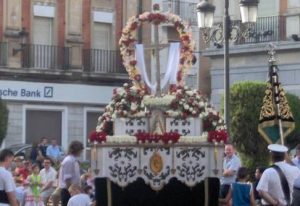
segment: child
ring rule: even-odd
[[[81,188],[77,185],[73,184],[68,188],[69,194],[70,192],[71,197],[68,202],[67,206],[90,206],[91,202],[91,201],[90,197],[86,194],[81,192]]]
[[[237,173],[237,182],[233,183],[230,188],[228,193],[225,199],[219,199],[220,204],[221,203],[226,204],[232,199],[232,206],[241,206],[239,205],[248,206],[255,206],[255,201],[253,192],[252,185],[247,183],[248,177],[248,172],[246,168],[244,167],[240,167]]]
[[[33,164],[32,167],[32,172],[33,172],[27,179],[27,183],[28,187],[26,191],[25,204],[25,206],[44,206],[44,203],[40,195],[42,185],[41,180],[41,176],[39,175],[40,169],[38,165],[39,164]]]

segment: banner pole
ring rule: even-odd
[[[270,75],[271,75],[270,79],[272,84],[274,97],[275,102],[276,106],[276,112],[277,116],[276,118],[278,122],[279,132],[281,144],[284,145],[283,130],[281,116],[280,108],[279,91],[279,85],[277,73],[277,69],[276,65],[272,64],[274,63],[274,61],[270,61],[271,65],[270,66]]]

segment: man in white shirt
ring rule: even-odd
[[[40,171],[41,181],[43,185],[43,186],[41,190],[41,196],[43,199],[44,204],[47,205],[47,203],[51,195],[54,191],[55,190],[55,186],[54,184],[57,178],[57,174],[56,170],[52,167],[51,166],[51,162],[50,158],[46,157],[43,161],[44,168]]]
[[[16,188],[11,172],[6,169],[9,168],[14,157],[14,156],[13,152],[7,149],[3,149],[0,153],[0,206],[17,206],[18,204],[17,200],[16,199],[15,192]]]
[[[81,188],[77,185],[74,185],[74,184],[70,186],[68,190],[71,196],[71,197],[68,202],[67,206],[90,206],[91,202],[91,200],[89,196],[88,195],[81,192]]]
[[[59,185],[59,188],[61,188],[61,205],[63,206],[67,206],[68,200],[70,199],[70,195],[68,191],[68,189],[72,184],[79,185],[80,183],[80,167],[79,163],[77,159],[81,154],[84,148],[82,143],[78,141],[72,141],[69,146],[68,153],[68,154],[64,159],[61,164],[58,181]]]
[[[270,167],[264,171],[258,184],[256,188],[262,198],[262,204],[265,205],[283,206],[287,205],[287,204],[281,183],[280,177],[277,171],[272,167]],[[300,170],[296,167],[284,162],[285,154],[288,150],[285,146],[277,144],[272,144],[267,147],[271,152],[271,158],[273,163],[279,167],[282,171],[287,180],[289,186],[290,194],[290,199],[292,198],[293,184],[296,178],[300,177]]]
[[[222,176],[220,180],[221,185],[220,192],[220,196],[221,198],[225,198],[226,197],[228,192],[229,192],[230,185],[236,181],[236,175],[238,170],[241,166],[241,162],[239,158],[235,153],[235,150],[233,145],[231,144],[226,144],[225,147],[225,155],[223,163],[223,172]]]

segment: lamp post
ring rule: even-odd
[[[223,25],[223,37],[222,41],[224,41],[224,113],[225,123],[229,137],[230,125],[230,113],[229,102],[230,89],[229,66],[229,41],[231,36],[230,33],[232,29],[231,26],[231,22],[228,11],[229,7],[229,0],[225,0],[224,10]],[[202,0],[197,6],[197,13],[198,27],[206,30],[211,28],[213,24],[213,19],[215,8],[216,7],[205,0]],[[242,23],[255,22],[257,17],[258,4],[259,0],[240,0],[240,8]],[[207,37],[206,41],[210,41],[211,37]]]

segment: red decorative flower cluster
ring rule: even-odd
[[[156,4],[153,4],[153,10],[155,11],[159,11],[160,9],[160,7],[158,3],[154,3]]]
[[[162,142],[165,144],[171,143],[175,143],[178,142],[179,138],[180,138],[180,134],[172,132],[166,133],[159,135],[161,134],[154,134],[145,132],[141,132],[134,135],[136,136],[138,142],[143,143],[157,143],[161,141]]]
[[[208,134],[208,142],[221,142],[226,143],[228,138],[228,134],[227,134],[226,130],[217,130],[213,131],[209,131]]]
[[[153,24],[157,25],[161,23],[166,21],[166,16],[162,14],[158,13],[150,13],[148,17],[148,21],[153,23]]]
[[[106,141],[106,136],[108,135],[104,132],[96,132],[95,130],[91,132],[89,136],[89,140],[91,143],[94,142],[101,143]]]

